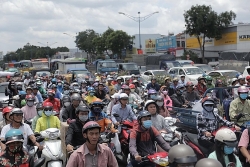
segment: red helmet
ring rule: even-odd
[[[8,106],[4,107],[4,109],[2,110],[2,114],[5,115],[6,113],[10,113],[12,111],[13,107],[9,106]]]
[[[26,95],[25,99],[28,101],[34,101],[35,99],[36,98],[32,95]]]
[[[129,87],[131,89],[135,89],[135,85],[134,84],[130,84]]]
[[[46,107],[53,107],[53,104],[50,102],[44,102],[43,105],[44,109]]]
[[[247,81],[250,80],[250,75],[246,76],[246,79]]]
[[[54,96],[55,95],[55,91],[53,90],[49,90],[48,93],[48,95]]]

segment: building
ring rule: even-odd
[[[3,60],[4,56],[3,51],[0,51],[0,61]]]

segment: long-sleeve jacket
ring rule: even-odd
[[[43,113],[42,117],[40,117],[37,121],[35,132],[41,133],[40,132],[45,130],[49,128],[55,128],[60,129],[60,121],[57,116],[53,116],[53,115],[48,117]]]
[[[62,118],[65,122],[68,118],[72,119],[76,119],[75,109],[72,104],[70,106],[66,107],[62,114]]]
[[[156,89],[154,90],[159,91],[160,89],[160,88],[159,84],[155,83],[156,84],[148,83],[146,87],[147,90],[152,89]]]
[[[173,94],[171,97],[173,103],[173,107],[183,107],[181,106],[185,104],[185,99],[183,95],[181,95]]]
[[[129,121],[137,120],[137,118],[133,111],[132,112],[132,108],[128,105],[127,104],[125,108],[122,108],[120,103],[115,105],[114,105],[112,109],[111,115],[111,119],[113,123],[116,123],[118,121],[120,122],[126,120],[131,120]],[[119,116],[120,117],[116,119],[113,115],[114,114],[118,114]]]

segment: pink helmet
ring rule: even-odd
[[[238,93],[248,93],[249,91],[249,89],[245,86],[240,86],[238,89]]]

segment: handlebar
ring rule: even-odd
[[[250,118],[250,114],[246,113],[240,113],[240,114],[236,116],[236,120],[238,121],[242,118],[246,116],[249,116]]]

